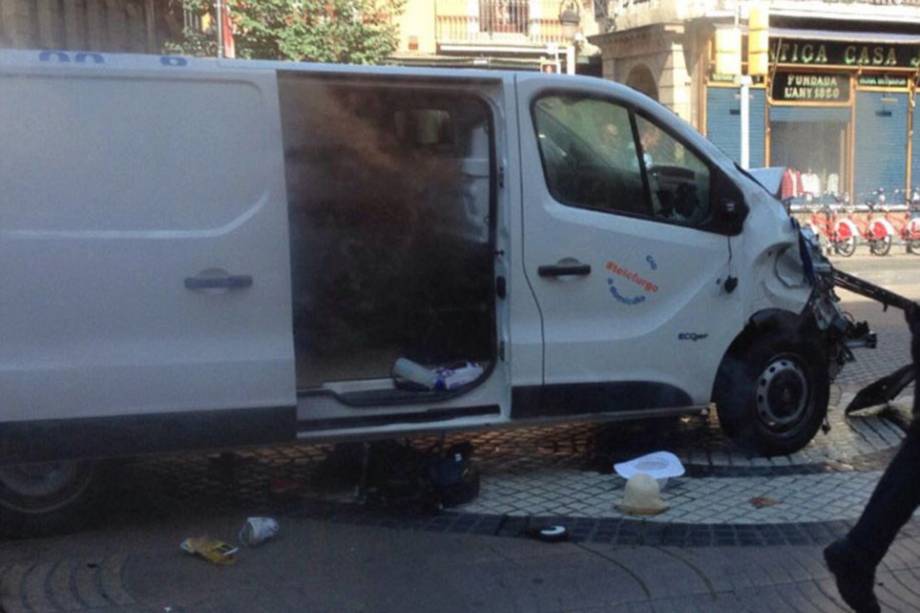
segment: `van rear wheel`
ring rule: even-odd
[[[99,481],[95,464],[91,462],[68,461],[0,466],[0,534],[7,537],[35,536],[60,532],[76,528],[85,517],[85,512],[91,503]]]
[[[767,455],[779,455],[792,453],[805,447],[816,434],[827,413],[829,397],[829,379],[826,360],[820,345],[782,335],[775,338],[764,337],[756,341],[743,356],[727,356],[718,375],[714,396],[721,425],[726,433],[745,448]]]

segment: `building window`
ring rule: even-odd
[[[188,8],[183,8],[183,26],[185,31],[198,32],[203,31],[204,27],[202,16],[200,13],[195,10]]]
[[[491,33],[512,33],[527,34],[528,30],[529,11],[528,0],[479,0],[479,17],[480,31]]]
[[[770,160],[772,166],[783,166],[789,169],[789,178],[782,196],[796,204],[818,201],[829,203],[846,201],[847,169],[847,135],[850,119],[850,109],[845,107],[790,106],[773,106],[770,110]]]

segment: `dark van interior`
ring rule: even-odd
[[[290,222],[294,332],[299,390],[311,390],[330,382],[378,380],[381,390],[395,385],[391,375],[396,359],[403,358],[434,369],[460,361],[480,364],[487,370],[495,355],[495,331],[493,261],[493,150],[489,111],[483,102],[462,92],[326,79],[281,73],[279,84]]]

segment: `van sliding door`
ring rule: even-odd
[[[427,81],[416,74],[399,79],[314,74],[292,70],[279,73],[279,90],[288,193],[291,240],[293,324],[298,386],[300,429],[308,436],[389,428],[393,431],[451,424],[476,424],[501,419],[499,401],[507,394],[499,349],[505,295],[498,296],[496,278],[504,274],[499,253],[503,253],[496,170],[500,135],[494,116],[501,89],[499,80],[483,83],[443,79]],[[451,382],[434,382],[437,372],[453,375]]]

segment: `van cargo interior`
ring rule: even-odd
[[[493,243],[493,152],[489,110],[481,101],[462,92],[413,87],[398,87],[280,74],[279,85],[290,218],[295,347],[299,390],[311,390],[330,382],[353,381],[380,380],[369,389],[395,390],[392,374],[395,361],[401,357],[430,368],[470,361],[482,366],[487,373],[495,354]]]

